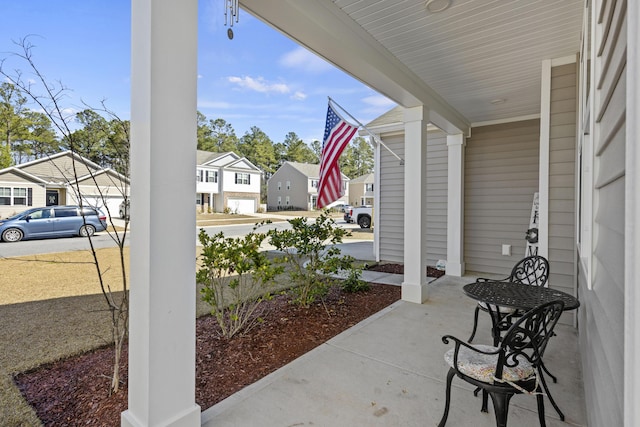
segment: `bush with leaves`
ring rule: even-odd
[[[282,272],[283,268],[272,263],[264,252],[259,251],[266,234],[252,232],[243,237],[225,238],[222,232],[210,237],[203,229],[199,234],[199,240],[202,245],[201,266],[197,273],[197,280],[202,286],[202,300],[210,304],[212,313],[220,326],[222,335],[229,338],[241,332],[246,332],[260,322],[260,303],[269,298],[276,276]]]
[[[292,290],[295,294],[294,302],[303,306],[307,307],[317,299],[323,297],[327,292],[331,283],[325,276],[346,271],[349,289],[358,290],[363,287],[360,277],[361,270],[353,268],[354,257],[348,256],[342,256],[339,248],[334,245],[342,242],[342,238],[350,234],[347,230],[335,226],[335,222],[325,209],[312,223],[303,217],[287,220],[293,228],[286,230],[273,229],[268,232],[269,242],[278,250],[284,253],[283,257],[276,259],[287,264],[290,278],[295,286]]]

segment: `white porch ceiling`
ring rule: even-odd
[[[434,123],[444,128],[450,125],[462,129],[472,123],[500,120],[539,114],[540,100],[541,64],[543,60],[574,57],[579,50],[584,4],[584,0],[451,0],[451,6],[442,12],[434,14],[427,11],[424,0],[239,0],[245,9],[374,89],[400,104],[407,107],[425,104],[435,113],[432,117]],[[496,99],[505,99],[503,103],[491,104]]]

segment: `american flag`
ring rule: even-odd
[[[347,122],[338,115],[329,101],[323,142],[318,191],[317,207],[321,209],[344,195],[344,191],[342,184],[341,174],[338,161],[341,154],[357,131],[358,127]]]

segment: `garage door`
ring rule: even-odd
[[[230,198],[227,205],[232,212],[242,214],[251,214],[256,212],[255,203],[255,199],[234,199]]]
[[[105,196],[104,198],[96,197],[86,196],[85,199],[90,205],[95,206],[101,209],[105,215],[109,215],[109,213],[115,218],[119,218],[119,204],[123,201],[123,197],[120,196],[114,197]],[[108,213],[105,207],[105,204],[108,208]]]

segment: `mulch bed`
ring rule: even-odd
[[[386,263],[384,264],[379,264],[368,267],[367,269],[371,271],[383,272],[395,274],[404,274],[404,268],[403,264]],[[436,269],[436,268],[431,266],[427,266],[427,277],[433,277],[438,278],[444,276],[446,271]]]
[[[325,300],[325,304],[317,303],[306,309],[289,303],[286,296],[279,296],[265,303],[265,321],[246,334],[229,340],[219,336],[217,322],[209,315],[198,319],[196,325],[196,401],[204,410],[288,363],[399,299],[401,287],[373,284],[370,291],[357,293],[344,293],[334,286]],[[120,413],[127,408],[127,348],[124,349],[121,373],[122,387],[116,395],[108,396],[113,353],[112,347],[105,347],[82,355],[44,366],[31,372],[15,375],[16,384],[45,426],[120,426]]]

